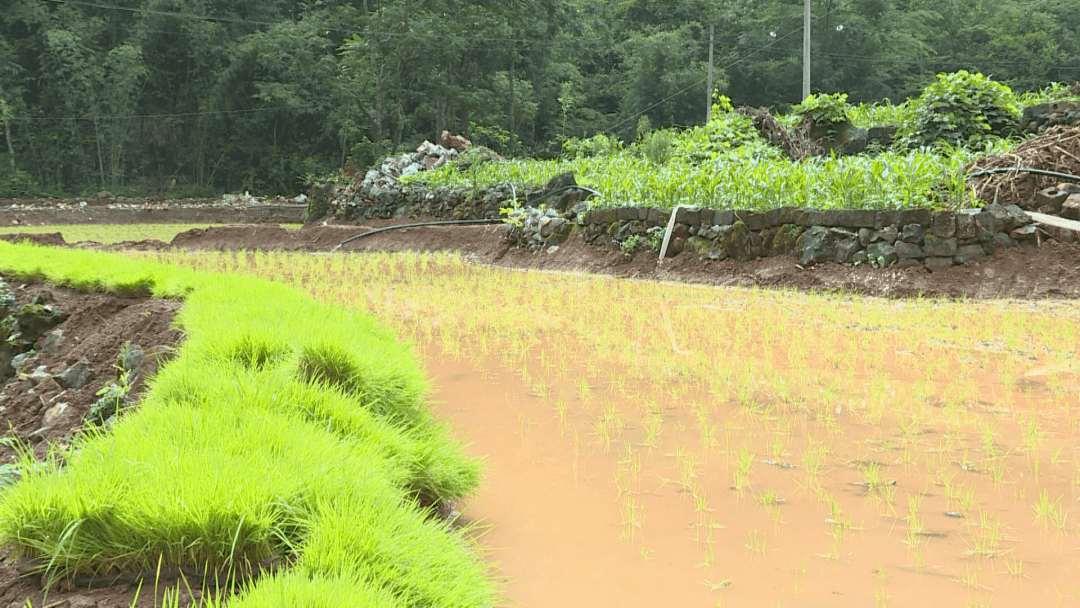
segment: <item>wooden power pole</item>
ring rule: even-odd
[[[709,59],[707,82],[707,101],[706,124],[708,124],[711,119],[712,98],[713,90],[713,61],[714,39],[714,25],[710,25],[710,32]]]
[[[810,0],[804,0],[804,25],[803,48],[803,68],[802,99],[805,100],[810,94],[810,41],[811,15]]]

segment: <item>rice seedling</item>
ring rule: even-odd
[[[698,464],[697,457],[692,453],[685,452],[681,448],[676,450],[676,463],[680,473],[680,482],[682,487],[693,494],[696,493],[696,483],[698,475]]]
[[[756,529],[752,529],[747,535],[745,545],[752,553],[757,554],[764,555],[766,548],[766,544],[767,540],[763,533],[759,533]]]
[[[980,511],[977,521],[972,524],[976,529],[973,534],[968,554],[984,557],[996,557],[1002,554],[999,543],[1004,539],[1000,518],[992,517],[984,511]]]
[[[1012,576],[1019,578],[1027,578],[1023,573],[1023,558],[1019,557],[1014,559],[1010,559],[1006,556],[1002,556],[1002,561],[1006,568],[1007,573]]]
[[[736,469],[733,475],[733,486],[737,491],[741,491],[744,485],[748,484],[754,461],[755,455],[756,454],[742,447],[737,453]]]
[[[626,497],[623,502],[622,510],[623,538],[629,539],[632,543],[641,533],[642,529],[644,505],[643,503],[631,497]]]
[[[1043,527],[1044,531],[1052,525],[1060,531],[1064,531],[1068,518],[1068,510],[1062,506],[1062,498],[1060,497],[1053,501],[1050,500],[1048,491],[1045,488],[1040,491],[1038,499],[1033,503],[1032,507],[1035,513],[1035,519]]]

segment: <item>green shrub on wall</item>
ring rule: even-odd
[[[827,128],[849,121],[848,113],[847,94],[838,93],[832,94],[810,95],[802,102],[792,109],[792,113],[804,118],[808,117],[813,119],[814,125]]]
[[[916,113],[914,122],[901,126],[900,140],[908,146],[929,146],[940,140],[955,145],[977,145],[989,136],[1006,137],[1014,133],[1018,124],[1019,108],[1016,98],[1011,89],[979,73],[972,74],[966,71],[938,75],[937,81],[926,87],[916,103]]]

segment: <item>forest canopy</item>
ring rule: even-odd
[[[437,137],[445,128],[506,155],[552,155],[570,138],[606,134],[632,141],[643,128],[689,127],[705,122],[710,33],[714,41],[714,88],[736,104],[786,109],[801,101],[803,1],[799,0],[272,0],[7,0],[0,16],[0,120],[3,124],[0,169],[0,196],[89,193],[107,189],[117,194],[210,195],[226,191],[295,195],[308,177],[338,170],[347,163],[364,166]],[[812,0],[812,93],[846,93],[850,103],[915,98],[941,72],[978,71],[1019,92],[1080,79],[1080,3],[1070,0]]]

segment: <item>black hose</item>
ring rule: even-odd
[[[573,189],[579,189],[598,197],[601,196],[601,193],[593,189],[575,184],[562,187],[552,190],[543,190],[533,194],[532,196],[527,198],[526,204],[531,206],[534,202],[544,200],[554,195]]]
[[[345,240],[340,243],[331,250],[331,254],[344,245],[355,240],[375,234],[393,230],[417,227],[449,225],[489,224],[504,223],[504,220],[495,218],[489,218],[487,219],[461,220],[452,220],[425,222],[394,225],[376,229],[356,235]]]
[[[1063,179],[1080,182],[1080,176],[1072,175],[1058,172],[1039,169],[1023,167],[999,167],[978,171],[968,175],[966,179],[969,179],[986,175],[998,173],[1002,173],[1014,171],[1019,172],[1025,172],[1056,177]]]

